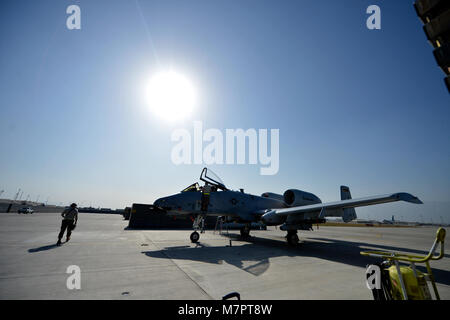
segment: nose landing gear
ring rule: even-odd
[[[195,231],[191,233],[190,238],[191,242],[193,243],[197,243],[200,237],[200,234],[197,232]]]
[[[197,231],[198,230],[200,230],[200,233],[204,233],[205,222],[204,224],[205,217],[202,215],[198,215],[195,219],[193,224],[194,232],[191,233],[190,238],[190,239],[192,243],[196,243],[199,241],[200,235]]]

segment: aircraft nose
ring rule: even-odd
[[[157,207],[162,207],[162,204],[165,203],[165,198],[160,198],[156,200],[155,200],[153,205]]]
[[[171,206],[168,200],[168,197],[164,197],[156,200],[153,205],[156,207],[161,208],[165,210],[171,210]]]

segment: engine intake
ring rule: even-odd
[[[286,191],[285,191],[283,195],[284,201],[288,206],[300,206],[316,204],[321,203],[321,201],[318,197],[311,193],[295,189],[290,189]]]

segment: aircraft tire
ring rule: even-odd
[[[246,238],[250,236],[250,229],[246,227],[245,228],[241,228],[240,230],[240,234],[242,238]]]
[[[195,231],[191,233],[190,238],[191,242],[193,243],[197,243],[200,237],[199,233]]]
[[[288,233],[287,237],[287,241],[289,245],[294,246],[298,245],[299,241],[298,235],[295,233]]]

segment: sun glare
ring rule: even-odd
[[[181,74],[171,71],[156,73],[150,80],[147,90],[147,96],[149,105],[152,111],[158,116],[168,121],[172,122],[182,120],[191,114],[195,106],[196,100],[196,91],[188,78]]]

